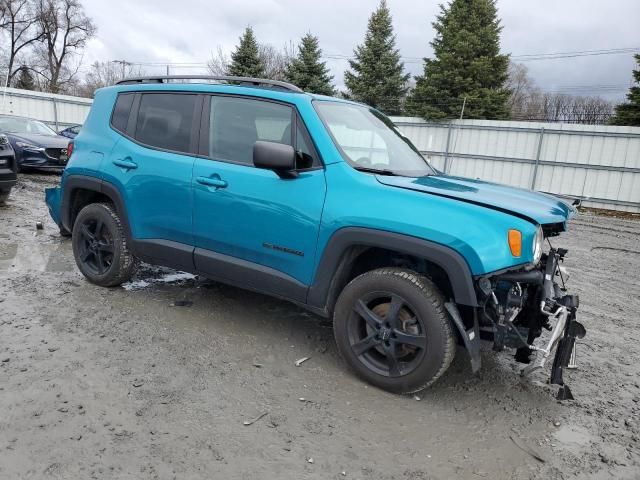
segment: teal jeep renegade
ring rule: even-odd
[[[63,234],[70,234],[77,267],[90,282],[110,288],[131,278],[139,260],[181,270],[291,301],[319,315],[332,318],[337,346],[346,363],[363,379],[391,392],[410,393],[431,385],[447,370],[459,344],[467,350],[473,371],[480,369],[480,341],[489,340],[496,350],[515,350],[515,360],[528,364],[524,374],[540,368],[555,350],[550,382],[560,385],[563,399],[571,395],[561,376],[570,361],[576,337],[584,336],[584,328],[576,320],[578,297],[566,293],[560,265],[567,250],[553,248],[547,240],[564,232],[575,208],[563,201],[547,195],[475,180],[448,176],[432,167],[384,114],[368,106],[336,98],[308,94],[293,85],[277,81],[236,77],[174,77],[131,78],[98,91],[83,129],[68,147],[69,159],[58,187],[45,192],[49,211]],[[544,345],[535,344],[544,327],[552,331]]]

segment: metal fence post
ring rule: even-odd
[[[537,177],[537,173],[539,165],[541,153],[542,144],[544,135],[544,127],[542,127],[539,134],[536,154],[534,167],[531,180],[531,185],[530,189],[534,191]]]
[[[452,125],[452,121],[450,121],[448,125],[448,131],[446,145],[445,153],[443,170],[445,174],[448,173],[449,161],[449,154],[450,144]]]
[[[57,131],[59,131],[58,113],[57,108],[57,103],[55,97],[51,97],[52,102],[53,104],[54,122],[56,130]]]

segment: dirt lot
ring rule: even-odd
[[[465,352],[460,350],[451,368],[434,387],[414,398],[391,395],[361,383],[345,370],[338,359],[329,324],[287,303],[176,272],[144,266],[127,288],[104,289],[87,283],[75,267],[69,240],[60,237],[43,204],[43,188],[58,182],[56,175],[23,175],[8,204],[0,212],[0,479],[80,478],[363,479],[497,479],[640,478],[640,379],[638,375],[640,291],[640,222],[582,214],[557,244],[569,247],[570,288],[582,297],[579,318],[589,330],[578,351],[579,368],[566,376],[577,400],[560,403],[555,400],[555,390],[545,385],[548,370],[522,380],[509,356],[484,351],[481,374],[472,376]],[[179,299],[194,302],[189,306],[170,306]],[[312,357],[297,368],[293,362],[302,357]],[[544,461],[539,461],[524,450],[535,450]],[[44,221],[44,231],[36,231],[36,221]],[[266,414],[248,427],[242,423]]]

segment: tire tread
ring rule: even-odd
[[[121,220],[112,203],[102,202],[87,205],[80,212],[76,220],[77,222],[84,210],[88,207],[99,207],[105,210],[116,225],[116,231],[114,237],[114,250],[119,249],[118,261],[117,265],[111,265],[117,269],[99,281],[86,277],[91,281],[101,286],[110,287],[118,286],[130,279],[137,267],[137,260],[130,250],[125,232]],[[115,245],[116,238],[119,239],[119,245]]]

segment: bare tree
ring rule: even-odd
[[[509,102],[512,120],[522,120],[590,124],[601,124],[606,122],[613,112],[614,104],[602,98],[594,96],[575,96],[564,93],[548,92],[542,92],[529,77],[527,68],[521,64],[511,63],[509,71],[508,87],[511,93]]]
[[[525,106],[527,101],[535,91],[535,85],[528,73],[528,69],[525,65],[518,63],[510,62],[508,70],[508,78],[506,83],[506,87],[511,93],[508,104],[512,112],[521,110]]]
[[[258,53],[265,67],[265,77],[270,79],[279,80],[285,80],[285,72],[290,60],[294,55],[294,48],[293,44],[285,45],[281,51],[271,45],[267,44],[259,44],[258,49]],[[219,45],[214,53],[213,51],[207,65],[208,70],[211,75],[220,76],[227,75],[231,60],[229,55]]]
[[[37,11],[39,25],[42,32],[42,41],[36,49],[41,65],[40,73],[46,80],[46,90],[57,94],[74,81],[79,65],[72,65],[72,58],[83,50],[88,40],[94,36],[96,28],[92,20],[87,17],[79,0],[38,0]]]
[[[125,77],[144,75],[140,68],[130,64],[126,64],[122,66],[112,61],[109,62],[94,62],[90,67],[84,78],[83,82],[79,85],[75,93],[76,95],[91,98],[94,96],[96,90],[108,86],[113,85],[123,78],[123,67]]]
[[[22,68],[26,51],[43,38],[43,33],[40,27],[37,11],[32,0],[0,0],[0,30],[2,34],[7,40],[4,54],[7,62],[6,72],[9,84],[13,83],[15,77]]]
[[[260,44],[259,46],[258,53],[262,60],[265,67],[265,77],[270,79],[284,81],[286,80],[286,71],[287,67],[295,53],[293,44],[286,45],[280,50],[268,44]]]
[[[210,74],[214,76],[224,76],[228,74],[228,71],[231,60],[229,56],[225,53],[222,47],[218,44],[216,52],[212,52],[209,60],[207,63],[207,67]]]

